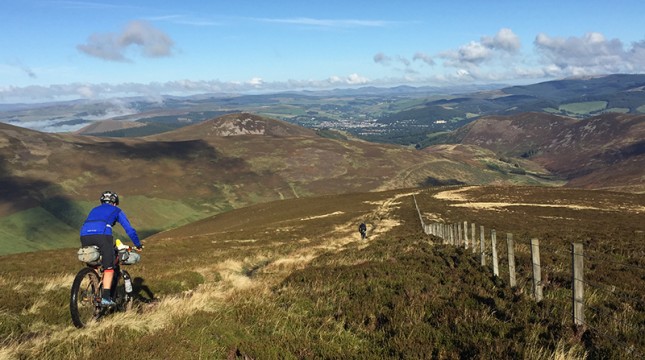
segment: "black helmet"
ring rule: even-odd
[[[120,204],[119,203],[119,198],[117,194],[111,191],[104,191],[100,197],[100,202],[103,203],[110,203],[116,205]]]

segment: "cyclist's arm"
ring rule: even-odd
[[[127,234],[130,238],[136,247],[141,247],[141,243],[139,239],[138,235],[136,231],[131,225],[127,217],[123,211],[121,211],[118,216],[117,220],[122,226],[125,230]]]

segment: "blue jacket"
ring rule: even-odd
[[[112,235],[112,228],[118,221],[123,227],[135,246],[140,247],[141,243],[135,230],[130,224],[124,212],[119,207],[105,203],[104,203],[91,210],[80,231],[80,236],[103,234],[108,235]]]

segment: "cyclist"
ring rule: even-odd
[[[93,245],[98,246],[102,257],[103,277],[103,284],[101,305],[107,307],[115,305],[110,293],[111,288],[114,275],[115,257],[114,239],[112,233],[112,227],[119,222],[136,247],[139,252],[142,248],[141,244],[136,231],[131,225],[124,212],[118,207],[119,203],[119,198],[117,194],[111,191],[106,191],[101,194],[100,199],[101,204],[91,210],[80,231],[80,240],[82,246],[89,246]]]
[[[361,235],[361,239],[365,239],[366,238],[366,234],[367,228],[364,222],[359,225],[359,231]]]

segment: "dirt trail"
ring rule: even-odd
[[[329,232],[322,235],[323,240],[320,245],[310,246],[304,246],[287,255],[274,259],[263,268],[262,272],[277,275],[276,278],[282,279],[295,270],[302,268],[309,264],[312,260],[325,253],[332,252],[340,252],[349,244],[354,242],[361,241],[360,237],[355,226],[364,219],[367,219],[368,225],[368,240],[363,242],[362,246],[367,246],[369,239],[379,236],[387,232],[400,223],[389,216],[394,208],[400,204],[399,199],[402,197],[411,196],[415,193],[405,193],[396,195],[391,198],[378,202],[368,202],[376,208],[369,215],[357,217],[337,226]],[[313,217],[301,219],[302,220],[307,220],[335,215],[339,212]]]

